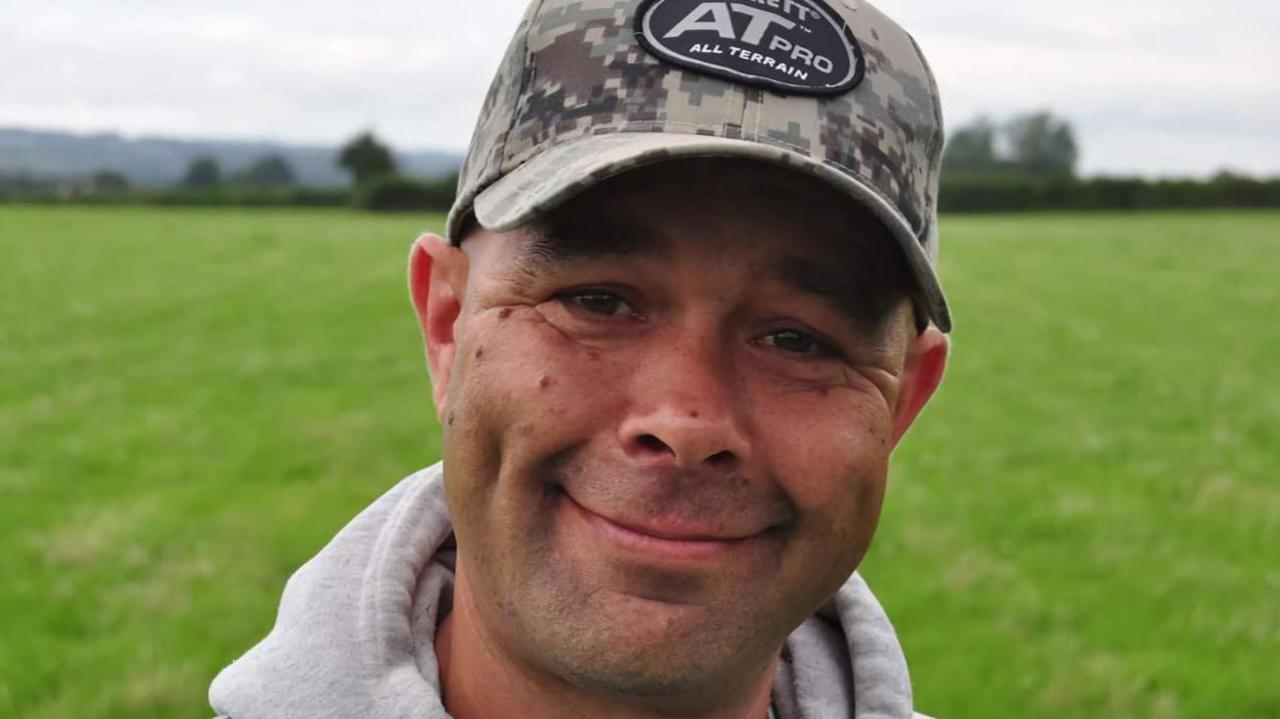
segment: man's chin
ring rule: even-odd
[[[570,681],[622,696],[649,696],[702,695],[720,690],[727,677],[741,678],[746,649],[740,632],[715,624],[715,612],[706,606],[674,603],[663,600],[625,594],[593,597],[592,617],[578,623],[565,651],[554,659]]]
[[[768,666],[770,652],[764,639],[768,632],[747,616],[750,612],[744,603],[692,603],[664,595],[654,596],[609,589],[589,593],[555,592],[563,597],[576,596],[579,600],[568,614],[527,618],[541,625],[529,639],[548,666],[556,667],[556,673],[573,683],[631,696],[658,696],[676,694],[719,693],[726,681],[741,681],[751,668]],[[543,606],[566,606],[560,600]]]

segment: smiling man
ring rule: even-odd
[[[445,237],[420,237],[411,251],[409,278],[444,434],[443,463],[410,476],[359,516],[289,581],[272,634],[221,674],[210,691],[215,710],[228,717],[675,717],[732,719],[913,716],[907,667],[890,623],[855,570],[869,546],[880,512],[891,453],[942,380],[950,318],[934,273],[937,175],[942,139],[936,86],[913,40],[871,6],[857,0],[761,2],[540,0],[525,15],[481,113]],[[774,60],[743,64],[693,51],[720,43]]]

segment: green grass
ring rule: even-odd
[[[912,667],[920,710],[944,717],[1280,717],[1280,216],[1278,212],[944,218],[944,280],[958,318],[952,368],[945,386],[898,454],[880,534],[863,569],[900,629]],[[404,267],[411,238],[441,218],[375,217],[344,212],[0,207],[0,631],[0,717],[204,716],[211,675],[268,630],[284,579],[367,502],[440,452],[419,340],[406,297]]]

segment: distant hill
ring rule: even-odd
[[[123,172],[134,185],[170,185],[181,180],[191,159],[204,154],[216,158],[225,174],[235,173],[263,154],[280,154],[288,161],[300,183],[318,186],[337,186],[349,183],[348,175],[334,165],[338,146],[294,145],[266,141],[258,142],[180,139],[156,137],[125,138],[115,133],[80,134],[18,128],[0,128],[0,175],[24,173],[31,176],[50,179],[78,177],[105,169]],[[441,177],[456,171],[461,162],[461,155],[442,151],[395,152],[402,174],[427,178]]]

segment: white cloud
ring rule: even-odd
[[[305,4],[278,0],[5,0],[0,15],[0,124],[201,136],[269,138],[333,142],[369,125],[400,147],[464,148],[486,87],[526,2],[522,0],[370,0],[360,3],[314,0]],[[1280,68],[1269,37],[1280,25],[1280,8],[1260,0],[1223,0],[1210,4],[1188,0],[1077,0],[1054,3],[1010,3],[994,0],[881,0],[879,6],[907,26],[920,41],[938,75],[951,125],[983,113],[1000,116],[1032,108],[1049,108],[1072,119],[1082,138],[1086,171],[1200,173],[1227,166],[1273,175],[1280,169]]]

